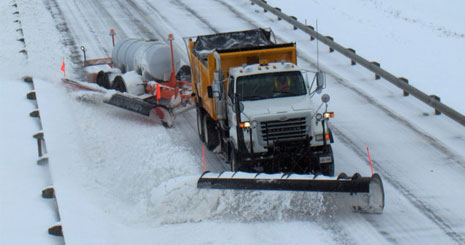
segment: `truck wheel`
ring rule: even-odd
[[[322,170],[322,174],[328,176],[334,176],[334,156],[333,154],[331,145],[328,145],[325,150],[326,154],[330,154],[333,161],[324,165],[325,167],[320,170]]]
[[[120,92],[127,92],[127,89],[123,78],[121,77],[123,76],[117,75],[113,81],[113,89],[114,89]]]
[[[231,167],[231,171],[236,172],[240,170],[240,162],[238,160],[237,154],[235,149],[233,145],[231,145],[230,155]]]
[[[327,164],[322,170],[322,174],[326,176],[334,176],[334,163],[329,163],[331,164]]]
[[[201,108],[197,107],[196,113],[197,115],[197,128],[199,137],[202,142],[205,142],[204,131],[202,120],[203,116],[204,113],[203,113]]]
[[[110,86],[110,82],[108,76],[108,74],[103,71],[99,71],[97,74],[96,81],[97,85],[101,86],[99,87],[103,87],[107,89],[108,89],[112,88]]]
[[[217,131],[216,133],[214,122],[210,119],[208,114],[206,113],[205,113],[203,118],[203,122],[204,138],[206,146],[208,150],[212,150],[218,145],[219,141]]]

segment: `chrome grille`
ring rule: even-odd
[[[305,139],[307,135],[306,134],[307,130],[306,117],[302,117],[298,118],[289,119],[284,121],[277,120],[271,121],[264,121],[260,122],[261,132],[264,141],[289,141],[301,139]]]

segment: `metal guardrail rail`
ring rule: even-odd
[[[48,234],[56,236],[60,236],[64,238],[61,221],[58,202],[56,198],[54,186],[49,186],[42,189],[42,197],[48,199],[54,199],[56,205],[58,218],[58,222],[52,226],[48,230]],[[38,153],[38,157],[37,164],[41,166],[48,164],[48,157],[46,151],[46,145],[44,137],[44,133],[42,130],[32,136],[37,139]],[[42,123],[40,115],[40,111],[38,107],[38,103],[36,103],[37,108],[28,115],[33,118],[37,118],[39,123],[39,127],[42,129]],[[33,90],[26,94],[26,98],[30,100],[37,101],[37,96],[35,90]],[[22,78],[25,82],[30,84],[33,89],[35,88],[33,78],[29,76],[26,76]]]
[[[356,54],[353,49],[346,48],[333,41],[333,38],[325,36],[315,31],[313,27],[302,24],[294,17],[289,16],[281,12],[279,8],[272,7],[262,0],[249,0],[254,4],[256,4],[265,10],[271,12],[279,18],[284,20],[306,33],[330,47],[330,50],[335,50],[352,60],[352,64],[358,63],[367,69],[375,73],[376,77],[380,77],[390,82],[396,86],[404,90],[404,95],[410,94],[421,101],[435,109],[437,114],[442,113],[465,127],[465,116],[448,106],[440,102],[439,97],[432,95],[431,96],[408,84],[406,78],[399,78],[388,72],[380,67],[379,63],[375,62],[371,62]]]

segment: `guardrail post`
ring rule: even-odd
[[[378,62],[374,61],[370,63],[372,63],[372,64],[378,67],[380,67],[380,64]],[[379,80],[380,79],[380,75],[375,73],[375,80]]]
[[[297,17],[293,16],[291,16],[289,17],[297,21]],[[293,29],[293,30],[297,30],[298,29],[294,24]]]
[[[49,199],[55,198],[55,194],[54,187],[52,186],[51,186],[44,188],[42,191],[42,198]]]
[[[33,83],[33,78],[29,76],[25,76],[24,78],[23,76],[23,81],[27,83],[31,83],[29,84]]]
[[[355,54],[357,52],[355,50],[351,48],[347,48],[347,50]],[[356,61],[352,59],[351,60],[351,65],[356,65]]]
[[[326,38],[332,41],[334,41],[334,38],[330,36],[326,36]],[[334,52],[334,49],[333,48],[329,46],[329,51],[330,53]]]
[[[435,95],[430,95],[430,98],[438,101],[439,102],[441,101],[439,96]],[[435,115],[441,115],[441,112],[437,109],[435,109]]]
[[[281,9],[277,7],[275,7],[276,10],[280,12],[281,12]],[[282,20],[282,19],[279,15],[278,17],[278,21]]]
[[[35,110],[29,113],[30,117],[35,117],[36,118],[40,117],[40,115],[39,110]]]
[[[313,31],[316,29],[312,26],[310,25],[306,26],[311,29]],[[315,40],[315,36],[314,38],[311,34],[310,37],[310,41],[311,41]]]
[[[36,94],[34,90],[29,92],[28,92],[26,96],[28,98],[26,99],[32,100],[36,100]]]
[[[58,236],[63,236],[62,227],[62,225],[61,224],[57,224],[53,226],[48,229],[48,233],[51,235]]]
[[[38,149],[38,153],[39,157],[42,157],[43,156],[42,147],[42,141],[44,137],[44,133],[42,132],[40,132],[34,135],[32,136],[37,139]]]
[[[409,84],[409,80],[403,77],[399,77],[399,81],[400,79],[401,81],[407,83],[405,84]],[[403,90],[403,96],[409,96],[409,93],[407,91]]]
[[[268,3],[264,0],[261,1],[266,4]],[[264,7],[264,11],[266,14],[267,11]]]

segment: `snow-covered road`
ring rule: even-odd
[[[109,29],[115,29],[118,40],[126,37],[166,39],[169,33],[174,33],[177,53],[186,61],[185,48],[182,37],[260,27],[271,27],[279,41],[297,41],[300,66],[312,68],[316,62],[316,45],[305,35],[246,1],[204,0],[193,2],[185,0],[160,1],[136,0],[131,1],[51,0],[35,3],[18,0],[29,54],[27,72],[39,78],[35,81],[50,161],[50,168],[57,195],[66,244],[103,244],[226,243],[236,244],[319,243],[363,244],[382,243],[428,243],[432,244],[465,243],[465,214],[461,213],[465,183],[465,135],[463,127],[444,117],[425,116],[431,109],[410,97],[404,98],[401,91],[391,85],[373,80],[373,75],[359,67],[351,67],[348,60],[336,54],[331,54],[320,44],[320,67],[329,73],[327,93],[331,95],[330,108],[337,113],[332,123],[336,139],[334,146],[337,172],[370,174],[365,147],[370,147],[375,169],[383,177],[386,194],[386,207],[383,215],[368,215],[350,212],[339,194],[218,191],[197,190],[194,183],[202,170],[201,146],[196,134],[195,115],[188,113],[178,118],[174,129],[166,129],[156,120],[146,118],[102,104],[98,94],[68,90],[59,80],[59,68],[63,55],[67,64],[67,76],[81,78],[79,45],[87,46],[89,58],[108,56],[112,50]],[[209,169],[216,171],[227,168],[210,152],[207,159]],[[49,36],[49,42],[42,42],[43,33]]]

